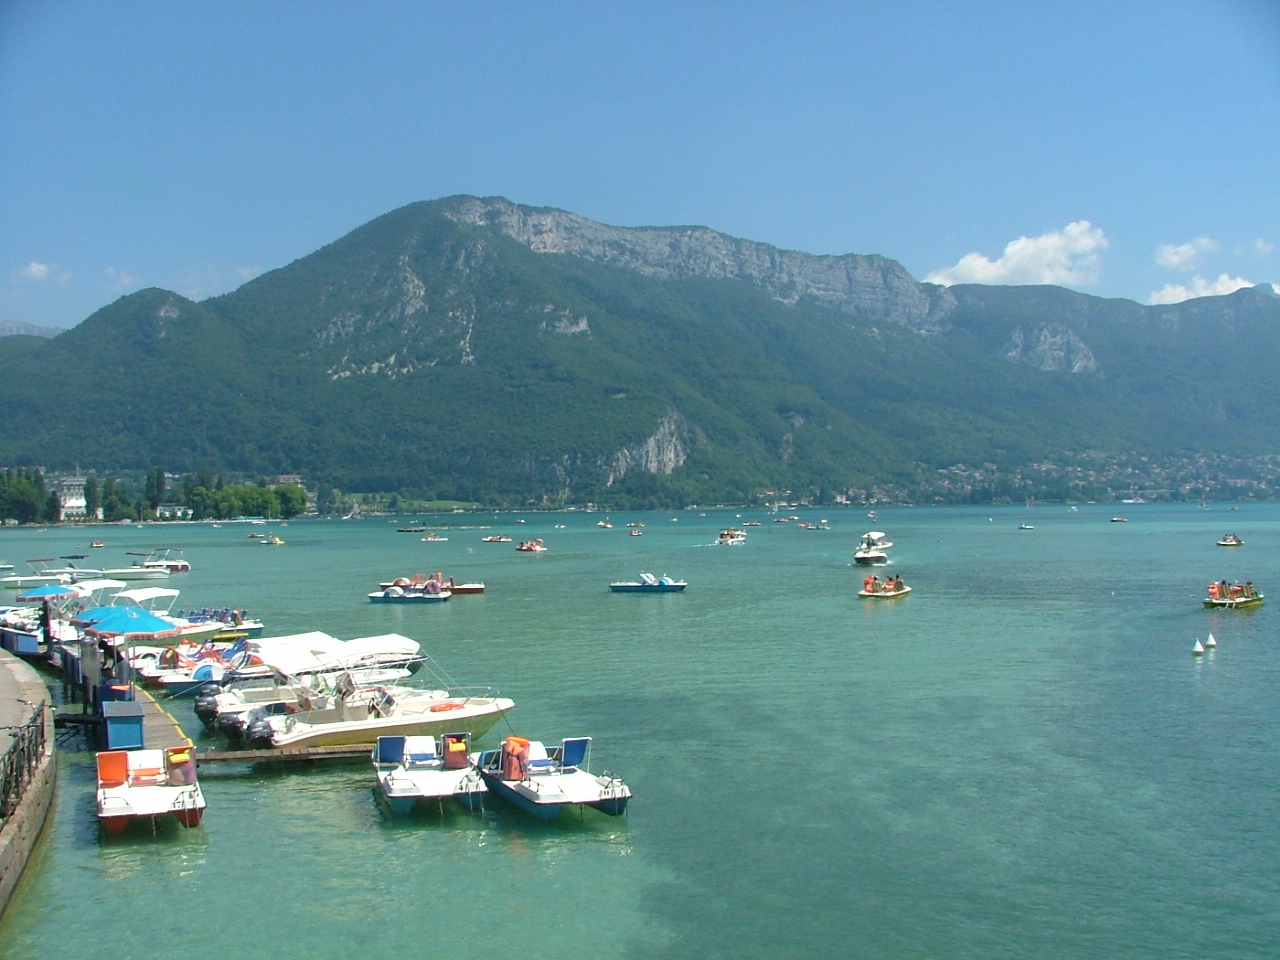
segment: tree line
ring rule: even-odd
[[[243,516],[289,519],[304,512],[307,506],[307,494],[301,486],[295,483],[271,484],[264,478],[253,484],[230,483],[206,470],[183,476],[181,482],[171,486],[163,468],[149,469],[141,481],[107,476],[100,478],[94,473],[87,475],[84,490],[86,516],[94,519],[100,511],[104,522],[159,519],[162,503],[179,508],[193,520],[226,519]],[[62,504],[57,491],[48,489],[43,471],[36,467],[0,470],[0,519],[26,523],[57,523],[61,518]]]

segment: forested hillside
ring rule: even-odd
[[[1148,463],[1148,482],[1186,488],[1219,484],[1233,472],[1262,476],[1278,445],[1280,301],[1267,286],[1165,308],[1095,298],[1052,287],[932,287],[883,258],[811,257],[692,228],[626,230],[498,200],[451,198],[395,210],[297,262],[201,304],[155,288],[124,297],[52,340],[18,337],[0,359],[7,425],[0,438],[0,463],[51,468],[210,470],[249,477],[293,472],[350,491],[391,491],[490,504],[741,502],[781,488],[820,499],[881,489],[902,495],[968,499],[1031,492],[1094,496],[1127,482],[1115,465]]]

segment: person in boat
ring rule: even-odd
[[[898,592],[904,590],[904,583],[901,575],[897,575],[893,581],[893,586],[894,592]]]
[[[873,580],[873,576],[868,576],[864,578],[864,592],[872,592]]]
[[[1244,585],[1243,594],[1246,598],[1251,598],[1255,596],[1255,591],[1251,581],[1249,581]]]
[[[1210,584],[1208,587],[1208,593],[1209,599],[1214,600],[1219,599],[1220,591],[1219,586],[1216,582]]]
[[[871,590],[872,593],[878,593],[882,591],[882,587],[878,575],[873,578]]]

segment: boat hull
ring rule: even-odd
[[[1262,594],[1253,597],[1227,598],[1218,599],[1210,598],[1205,598],[1203,602],[1205,607],[1211,609],[1240,609],[1254,607],[1261,605],[1265,598]]]
[[[563,790],[554,782],[562,777],[558,775],[538,776],[522,781],[506,781],[499,774],[481,771],[481,775],[490,792],[524,812],[541,820],[550,821],[557,819],[565,809],[591,807],[611,816],[625,815],[631,792],[619,781],[583,773],[563,776],[566,781],[586,778],[594,785],[585,793],[580,789]]]
[[[377,592],[367,595],[371,603],[409,604],[439,603],[450,599],[452,593],[446,590],[435,594],[418,593],[394,595],[389,596],[385,594]]]
[[[890,592],[872,592],[863,590],[858,592],[858,596],[863,599],[888,600],[893,600],[908,596],[911,592],[912,588],[905,585],[902,589]]]
[[[678,592],[684,590],[688,583],[683,582],[677,582],[669,584],[647,584],[636,582],[615,582],[610,584],[610,590],[614,592],[635,593],[663,593]]]
[[[377,777],[379,794],[394,814],[406,815],[421,803],[440,805],[447,800],[456,800],[459,805],[473,812],[483,810],[486,786],[474,770],[469,768],[461,770],[398,771],[380,772]]]
[[[466,733],[477,738],[488,732],[514,704],[507,698],[496,698],[480,705],[472,701],[472,708],[358,721],[339,721],[306,724],[304,713],[288,717],[293,723],[272,737],[272,745],[278,748],[348,745],[373,745],[379,736],[392,735],[428,736],[438,737],[450,733]]]

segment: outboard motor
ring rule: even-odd
[[[223,691],[221,684],[214,682],[202,684],[195,693],[194,708],[197,716],[208,730],[212,731],[217,713],[216,697]]]
[[[272,740],[273,732],[270,721],[271,717],[268,711],[258,708],[253,708],[246,717],[246,724],[245,736],[252,746],[259,748],[268,748],[272,746]]]
[[[217,716],[216,721],[217,729],[233,743],[238,742],[244,738],[247,712],[223,714]]]

